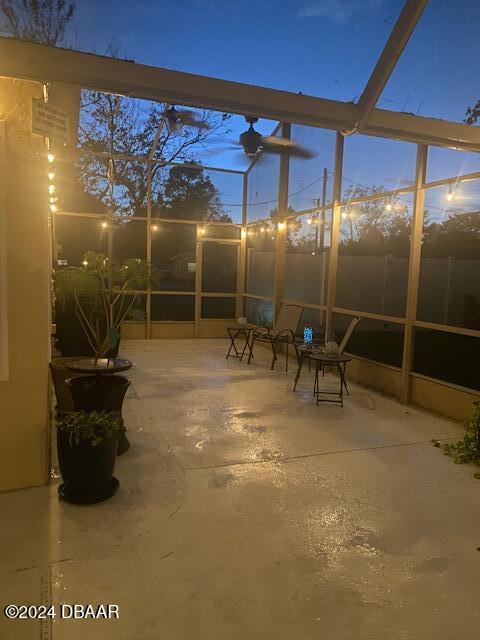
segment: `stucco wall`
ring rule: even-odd
[[[0,490],[11,489],[41,484],[47,481],[49,437],[48,418],[49,304],[49,264],[47,210],[47,190],[45,150],[42,138],[31,133],[31,99],[43,95],[39,84],[0,79],[0,118],[5,135],[4,209],[6,229],[6,297],[8,328],[8,380],[0,382]]]

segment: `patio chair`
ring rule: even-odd
[[[338,354],[343,354],[346,348],[348,343],[352,336],[357,326],[361,319],[360,317],[353,317],[347,329],[339,346]],[[325,374],[325,369],[330,367],[327,365],[322,365],[322,378]],[[348,396],[349,394],[348,388],[345,380],[343,380],[343,385]]]
[[[253,350],[255,342],[259,342],[270,343],[272,350],[272,355],[271,370],[273,370],[277,359],[277,353],[283,344],[288,344],[295,341],[295,337],[301,317],[303,311],[303,307],[298,305],[282,305],[275,323],[275,329],[271,329],[263,327],[257,327],[253,329],[251,348],[248,360],[249,365],[253,354]],[[288,371],[288,352],[287,350],[286,363],[286,371]]]

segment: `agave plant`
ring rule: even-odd
[[[56,301],[62,307],[73,302],[76,315],[87,339],[97,358],[103,358],[119,341],[121,324],[126,318],[138,298],[136,291],[146,289],[151,285],[152,275],[150,267],[146,261],[139,259],[129,259],[121,265],[109,260],[106,255],[88,251],[84,256],[81,267],[73,266],[60,269],[55,272],[54,280]]]

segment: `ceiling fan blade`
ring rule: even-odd
[[[315,157],[316,154],[292,140],[274,136],[262,136],[262,147],[264,152],[271,153],[286,154],[290,156],[308,159]]]

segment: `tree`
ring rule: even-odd
[[[474,106],[467,108],[466,115],[464,121],[468,124],[472,125],[476,123],[480,117],[480,100],[478,100]]]
[[[145,161],[157,136],[156,149],[153,155],[155,162],[152,167],[152,205],[158,210],[163,204],[163,188],[169,176],[168,162],[195,161],[198,152],[211,142],[229,133],[227,126],[229,116],[205,110],[196,110],[196,118],[202,124],[199,128],[181,124],[172,128],[162,116],[168,105],[97,92],[83,91],[81,105],[79,129],[79,143],[86,153],[80,155],[77,164],[78,177],[88,192],[118,213],[126,216],[145,215],[147,204],[147,166]],[[142,158],[142,161],[116,159],[111,162],[109,157],[112,153]],[[112,192],[111,181],[115,184]]]
[[[385,253],[408,256],[412,222],[408,205],[398,198],[380,198],[353,205],[343,211],[342,228],[342,250],[347,253],[385,255]],[[385,192],[385,187],[381,184],[369,189],[353,185],[347,192],[345,200],[350,201]]]
[[[179,165],[170,168],[168,178],[165,182],[163,191],[164,205],[168,217],[220,222],[231,222],[230,217],[223,211],[218,192],[208,176],[205,176],[203,169],[199,167],[185,166]]]
[[[74,0],[0,0],[0,33],[17,38],[46,44],[54,46],[63,43],[66,28],[75,15],[76,4]]]

